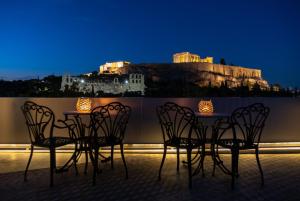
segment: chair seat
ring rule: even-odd
[[[189,144],[189,139],[187,138],[175,138],[167,140],[166,140],[165,144],[168,146],[170,146],[182,148],[188,148]],[[191,147],[192,148],[196,148],[204,144],[205,143],[200,140],[196,139],[190,139],[191,145],[190,143]]]
[[[56,147],[64,146],[65,145],[75,143],[73,142],[75,141],[70,138],[66,137],[53,137],[51,138],[46,138],[40,141],[35,142],[34,145],[42,147],[50,147],[50,143],[52,140],[54,147]]]
[[[249,149],[253,149],[257,147],[257,144],[252,143],[252,142],[250,143],[244,140],[238,139],[234,140],[237,142],[237,148],[241,150]],[[233,139],[221,139],[216,142],[216,144],[217,144],[225,148],[226,148],[230,149],[234,147],[235,144]]]

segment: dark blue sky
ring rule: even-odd
[[[248,0],[205,1],[195,0],[151,0],[147,1],[137,0],[102,0],[95,1],[49,0],[24,1],[0,0],[0,77],[14,78],[35,75],[55,74],[59,75],[67,73],[76,74],[98,70],[98,66],[106,61],[127,60],[134,63],[171,62],[173,53],[184,51],[189,51],[204,56],[213,56],[218,63],[222,56],[229,63],[249,67],[255,67],[263,69],[263,77],[271,83],[279,83],[285,86],[300,86],[300,1],[294,0]]]

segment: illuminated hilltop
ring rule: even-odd
[[[237,87],[242,85],[252,87],[257,84],[263,89],[269,89],[269,85],[267,81],[263,79],[261,70],[257,68],[250,68],[239,66],[217,64],[213,63],[213,57],[208,57],[202,58],[198,55],[187,52],[183,52],[181,53],[177,53],[173,55],[173,63],[165,63],[159,64],[155,63],[151,64],[133,64],[126,61],[111,62],[100,66],[99,74],[125,74],[138,72],[144,74],[148,80],[149,79],[153,81],[168,80],[179,80],[184,78],[186,80],[195,83],[200,86],[220,86],[225,83],[228,87],[232,88]]]

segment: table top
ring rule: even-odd
[[[66,115],[90,115],[91,113],[91,111],[87,112],[73,111],[64,111],[63,114]]]
[[[216,112],[212,113],[205,113],[195,112],[195,114],[197,117],[204,118],[217,118],[224,117],[222,118],[229,117],[230,117],[231,114],[227,113],[214,113]]]

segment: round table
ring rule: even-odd
[[[214,167],[215,169],[215,164],[218,165],[219,163],[216,158],[214,140],[212,139],[213,137],[213,127],[215,126],[214,122],[209,124],[206,124],[206,126],[204,121],[203,123],[203,120],[213,120],[215,121],[219,119],[225,119],[230,117],[232,115],[228,113],[215,113],[217,112],[210,113],[206,113],[194,112],[196,117],[197,117],[197,121],[201,121],[205,126],[209,127],[211,127],[212,131],[212,134],[211,138],[206,139],[206,143],[208,143],[210,144],[211,154],[212,159],[214,163]],[[194,164],[201,160],[201,155],[199,151],[200,151],[199,149],[197,153],[195,156],[192,160],[192,164]],[[199,163],[193,174],[194,175],[198,174],[202,168],[202,166],[200,162]],[[205,136],[207,136],[207,133],[205,133]],[[208,129],[204,130],[207,131],[207,130]],[[184,163],[186,163],[185,160]]]

